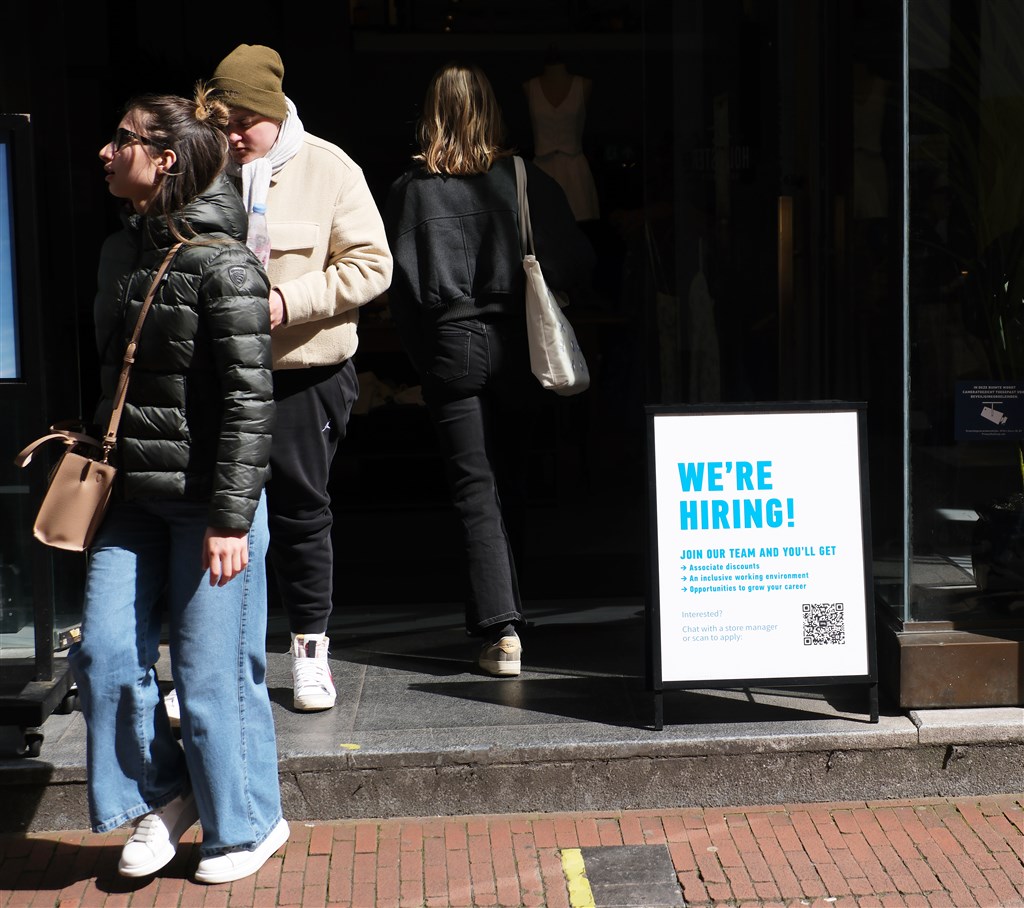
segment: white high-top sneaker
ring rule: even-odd
[[[293,707],[301,711],[313,711],[330,709],[335,705],[336,691],[328,661],[329,638],[324,634],[292,635]]]

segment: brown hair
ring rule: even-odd
[[[154,151],[172,149],[176,156],[176,163],[160,182],[147,213],[165,218],[173,235],[182,239],[172,217],[210,186],[223,169],[227,159],[228,146],[224,130],[228,122],[229,110],[226,104],[212,97],[209,89],[203,83],[197,83],[193,100],[171,95],[145,95],[134,98],[125,106],[125,113],[152,142]]]
[[[426,92],[423,111],[418,126],[418,136],[421,150],[414,159],[422,161],[429,172],[453,175],[472,175],[488,171],[496,159],[512,153],[502,147],[504,128],[501,111],[489,80],[478,66],[448,63],[435,73]]]

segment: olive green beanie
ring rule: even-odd
[[[273,49],[265,46],[241,44],[225,57],[217,67],[210,82],[211,87],[224,94],[224,99],[230,106],[247,109],[277,121],[283,121],[287,115],[287,106],[282,87],[284,68],[280,55]]]

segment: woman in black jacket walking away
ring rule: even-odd
[[[404,344],[421,377],[424,398],[436,426],[454,503],[461,521],[468,567],[467,631],[485,636],[477,662],[482,670],[497,677],[520,674],[522,648],[518,634],[524,618],[500,492],[512,495],[512,471],[523,465],[505,463],[524,422],[530,397],[541,388],[531,374],[526,336],[525,285],[519,234],[516,180],[512,152],[502,147],[503,126],[500,109],[486,75],[476,66],[448,64],[435,74],[428,89],[419,126],[419,163],[392,185],[384,215],[395,266],[389,297],[391,312]],[[557,182],[527,163],[529,200],[536,251],[549,286],[564,291],[587,280],[594,256]]]
[[[196,880],[220,883],[252,874],[287,840],[289,829],[281,814],[274,727],[265,679],[267,526],[264,493],[273,417],[267,276],[245,244],[246,215],[238,195],[221,174],[226,157],[227,109],[198,89],[196,99],[149,95],[129,103],[112,140],[99,151],[111,194],[126,201],[123,229],[106,240],[101,255],[95,317],[103,397],[96,422],[106,424],[121,363],[155,272],[173,246],[181,242],[143,324],[113,457],[119,469],[114,501],[90,549],[81,639],[69,655],[87,725],[89,806],[93,828],[102,832],[141,817],[120,856],[119,871],[130,878],[151,875],[172,859],[181,835],[200,818],[204,832]],[[171,731],[154,670],[165,619],[181,711],[181,748]]]

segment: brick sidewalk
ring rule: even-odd
[[[0,837],[0,906],[252,906],[437,906],[542,906],[546,908],[603,907],[598,880],[565,876],[571,854],[598,865],[594,850],[623,846],[655,846],[620,850],[624,854],[664,858],[679,887],[672,885],[675,904],[698,906],[807,906],[814,908],[951,908],[1024,906],[1024,795],[980,798],[710,809],[291,823],[292,839],[254,878],[218,886],[199,886],[188,879],[198,859],[194,850],[183,846],[174,860],[154,879],[133,882],[117,876],[116,862],[127,831],[100,835],[78,832],[38,833],[23,837]],[[655,904],[633,885],[632,896],[616,902],[653,908]],[[198,827],[187,834],[182,844],[199,839]]]

